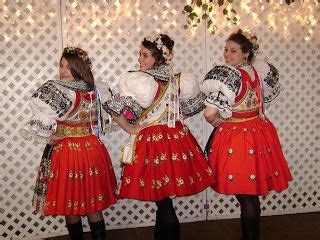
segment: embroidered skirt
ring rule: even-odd
[[[116,197],[115,193],[116,187],[116,180],[111,161],[106,148],[100,140],[94,135],[90,135],[83,137],[68,137],[57,141],[52,152],[51,161],[44,207],[43,211],[45,215],[83,215],[100,211],[105,209],[110,205],[116,203]]]
[[[270,190],[274,190],[280,192],[288,187],[288,182],[292,180],[289,168],[283,154],[277,133],[275,128],[268,119],[264,120],[258,118],[241,122],[226,122],[220,125],[213,135],[213,140],[210,147],[208,159],[214,175],[216,182],[213,188],[217,193],[234,194],[267,195]]]
[[[130,164],[125,165],[123,171],[119,195],[120,198],[128,198],[149,201],[155,201],[163,199],[169,196],[183,196],[192,195],[200,192],[214,183],[212,172],[205,159],[205,156],[197,142],[187,127],[178,122],[175,128],[170,128],[166,125],[159,125],[148,127],[140,131],[136,138],[134,155],[134,161]]]

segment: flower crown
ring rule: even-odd
[[[91,64],[92,64],[87,52],[81,49],[82,48],[72,47],[65,47],[63,51],[63,53],[65,53],[75,55],[80,58],[83,63],[90,65],[91,68]]]
[[[145,40],[154,43],[156,45],[157,49],[161,51],[166,63],[169,64],[171,62],[173,55],[172,53],[162,41],[161,36],[162,35],[158,34],[153,36],[148,36],[143,39]]]
[[[251,33],[250,32],[250,31],[246,29],[244,30],[240,29],[236,32],[240,34],[241,34],[248,39],[251,44],[253,45],[253,49],[252,50],[254,53],[258,51],[259,47],[258,42],[257,44],[257,40],[258,40],[256,36]]]

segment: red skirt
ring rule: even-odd
[[[183,196],[192,195],[200,192],[214,183],[212,172],[205,159],[205,156],[195,139],[187,127],[178,122],[175,128],[170,128],[166,125],[158,125],[148,127],[140,131],[136,138],[135,151],[135,157],[133,163],[124,166],[119,196],[121,198],[128,198],[149,201],[155,201],[163,199],[170,196]]]
[[[214,134],[209,154],[209,163],[212,168],[216,182],[213,188],[217,193],[234,194],[267,195],[270,190],[274,190],[280,192],[288,187],[288,182],[292,180],[289,168],[283,154],[277,133],[275,128],[268,119],[264,120],[257,118],[256,119],[240,122],[226,122],[220,125]]]
[[[100,140],[94,135],[82,137],[70,137],[58,140],[52,152],[52,156],[48,185],[44,207],[44,215],[84,215],[97,212],[105,209],[110,205],[116,203],[116,179],[110,158],[106,148]]]

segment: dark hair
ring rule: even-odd
[[[155,65],[159,65],[167,63],[166,62],[162,51],[158,49],[156,43],[150,41],[145,38],[142,42],[142,45],[149,50],[150,50],[152,55],[155,59]],[[168,50],[172,53],[173,50],[174,42],[169,36],[164,34],[160,34],[162,43],[166,46]]]
[[[240,45],[240,48],[243,53],[249,53],[247,60],[249,62],[251,62],[252,61],[254,57],[253,44],[242,34],[238,32],[232,34],[228,37],[227,41],[232,41]]]
[[[66,59],[69,65],[70,71],[74,79],[80,80],[84,81],[90,90],[94,90],[94,78],[91,69],[91,65],[83,61],[83,60],[79,55],[74,53],[75,52],[63,52],[62,56],[61,55],[60,61],[61,63],[62,58]]]

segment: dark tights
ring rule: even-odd
[[[172,199],[169,197],[159,201],[156,201],[157,208],[158,208],[156,212],[156,221],[154,235],[154,239],[157,240],[179,240],[180,238],[180,225],[173,206]]]
[[[241,216],[242,236],[242,240],[258,240],[260,237],[260,212],[261,214],[259,197],[255,195],[251,195],[239,194],[240,195],[236,195],[237,200],[239,201],[241,209]]]
[[[88,218],[91,231],[92,239],[95,240],[104,240],[106,235],[104,219],[103,218],[102,212],[95,212],[97,213],[88,214],[87,216]],[[83,239],[83,234],[81,216],[71,215],[65,216],[65,217],[69,234],[69,238],[72,240],[79,240]]]

